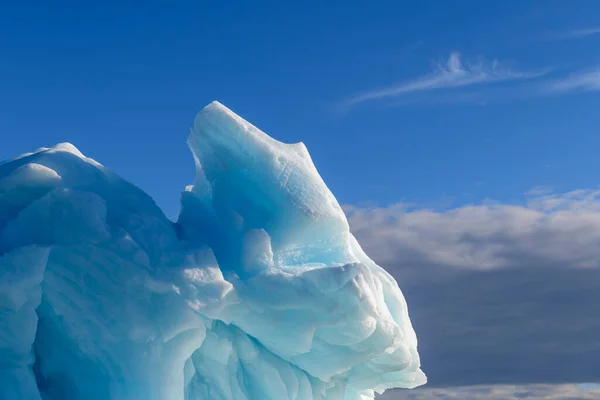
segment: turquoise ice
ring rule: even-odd
[[[149,196],[66,143],[38,150],[0,163],[0,399],[14,400],[185,400],[367,400],[389,388],[410,388],[426,383],[420,366],[415,333],[410,322],[406,302],[395,280],[367,256],[352,235],[342,209],[317,172],[304,144],[281,144],[215,101],[198,114],[188,140],[196,165],[196,180],[181,195],[181,212],[176,223],[169,221]]]

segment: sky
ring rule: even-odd
[[[215,99],[282,142],[305,142],[322,177],[347,211],[351,227],[369,254],[396,277],[407,298],[429,384],[423,390],[391,392],[385,399],[454,398],[598,398],[596,386],[580,384],[597,381],[600,368],[600,253],[599,134],[600,111],[600,3],[593,1],[437,1],[411,2],[387,1],[372,3],[354,1],[158,2],[10,2],[0,7],[0,160],[60,142],[71,142],[82,151],[148,192],[171,218],[178,216],[180,191],[193,181],[194,165],[185,141],[196,112]]]

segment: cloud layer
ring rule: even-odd
[[[578,190],[564,194],[527,195],[527,205],[492,204],[488,205],[469,205],[442,212],[424,209],[410,211],[402,204],[381,208],[368,209],[350,206],[345,207],[354,231],[364,245],[385,264],[399,263],[405,265],[427,264],[466,270],[491,270],[500,268],[561,266],[566,267],[600,267],[600,191],[590,190]]]
[[[481,386],[463,387],[440,389],[433,389],[425,388],[408,391],[390,391],[379,397],[378,400],[497,400],[520,400],[524,399],[533,400],[592,400],[600,398],[600,389],[596,388],[595,389],[587,388],[576,385],[485,385]]]
[[[531,192],[523,205],[491,204],[466,206],[444,211],[410,209],[402,205],[378,208],[346,207],[352,229],[367,252],[397,279],[407,299],[412,320],[418,335],[423,367],[431,387],[544,383],[577,383],[597,380],[600,369],[600,255],[600,193],[594,190],[583,190],[562,194],[543,193],[538,190]]]

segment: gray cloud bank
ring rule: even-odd
[[[600,192],[581,190],[563,194],[543,194],[539,191],[531,193],[524,205],[489,204],[461,207],[444,211],[412,210],[400,205],[378,208],[345,207],[352,230],[368,253],[396,277],[407,299],[412,320],[418,335],[423,368],[429,378],[428,387],[445,388],[480,385],[550,384],[590,382],[599,380],[600,359]],[[499,398],[463,396],[458,398]]]
[[[378,400],[483,400],[520,400],[524,399],[533,400],[595,400],[600,398],[600,389],[596,388],[595,389],[585,388],[574,385],[494,385],[490,386],[457,387],[457,388],[432,389],[426,388],[409,391],[390,391],[379,397]]]

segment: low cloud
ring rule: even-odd
[[[429,378],[428,388],[483,385],[568,384],[595,381],[600,370],[600,211],[600,193],[595,190],[580,190],[562,194],[536,189],[524,198],[523,204],[493,204],[471,205],[443,211],[416,209],[400,204],[388,207],[363,208],[351,206],[345,207],[352,229],[367,253],[396,278],[407,299],[412,321],[417,332],[423,368]]]
[[[520,400],[524,399],[531,400],[592,400],[600,398],[600,388],[589,388],[579,385],[489,385],[487,386],[480,386],[449,388],[431,389],[425,388],[408,391],[389,391],[376,399],[380,400]]]
[[[410,210],[402,204],[385,207],[364,208],[349,206],[345,207],[354,232],[364,246],[372,251],[385,264],[397,263],[409,265],[419,265],[424,264],[466,270],[492,270],[502,268],[545,266],[552,265],[570,267],[600,267],[600,190],[578,190],[563,194],[548,194],[532,196],[540,192],[530,192],[524,205],[493,204],[487,205],[469,205],[442,212],[425,209]]]

